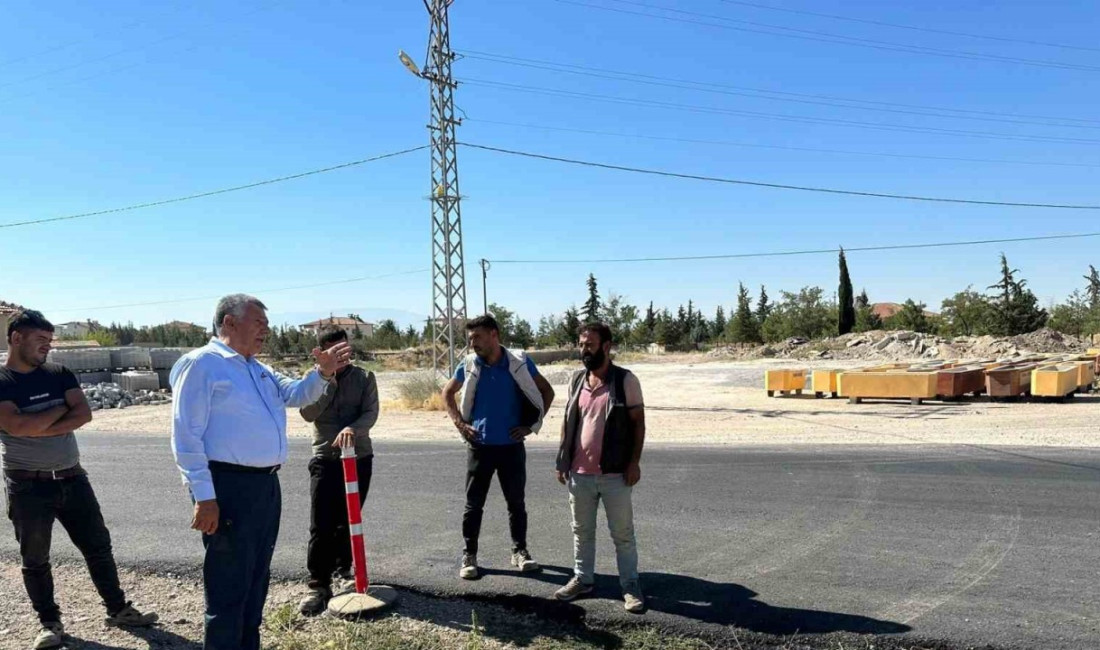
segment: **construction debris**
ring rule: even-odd
[[[1036,353],[1045,354],[1084,353],[1089,346],[1088,342],[1048,329],[1042,329],[1035,332],[1014,337],[1000,338],[989,336],[944,338],[936,335],[905,331],[875,331],[856,333],[810,342],[800,338],[791,338],[779,343],[757,346],[746,345],[717,348],[708,354],[713,358],[747,359],[770,358],[854,360],[859,361],[891,361],[976,358],[1006,359]]]
[[[118,383],[100,383],[96,385],[88,384],[80,386],[84,392],[92,411],[96,411],[104,409],[123,409],[127,407],[167,403],[171,402],[171,397],[167,394],[159,391],[145,390],[138,390],[133,392],[123,389]]]

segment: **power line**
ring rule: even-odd
[[[914,31],[1004,42],[1092,52],[1100,52],[1100,48],[1089,47],[1048,42],[955,31],[874,20],[803,10],[772,6],[737,0],[719,0],[728,4],[744,6],[771,11],[828,18],[843,21],[902,29]]]
[[[247,292],[258,295],[264,295],[278,292],[305,289],[376,280],[427,273],[431,269],[421,269],[371,276],[367,276],[330,281],[312,284],[283,287]],[[206,296],[133,303],[63,309],[53,311],[64,313],[71,312],[84,312],[161,305],[219,299],[223,295],[211,295]]]
[[[751,33],[758,33],[798,39],[868,48],[880,50],[972,60],[1008,63],[1050,68],[1095,72],[1100,71],[1100,67],[1054,61],[1018,58],[958,50],[949,50],[852,37],[829,33],[735,19],[626,0],[605,0],[612,2],[712,20],[756,26],[755,28],[710,22],[691,18],[681,18],[665,15],[597,5],[573,0],[555,0],[560,3],[625,14]]]
[[[957,204],[1078,210],[1100,210],[1100,205],[1058,204],[1023,202],[1012,202],[923,196],[836,189],[774,183],[698,175],[617,165],[539,154],[470,143],[459,143],[464,146],[476,149],[522,157],[618,171],[718,183],[810,192],[889,199]]]
[[[757,148],[804,152],[926,160],[1001,164],[1087,168],[1099,168],[1100,164],[1053,162],[1042,162],[1018,160],[973,158],[908,154],[800,147],[717,140],[699,139],[617,132],[546,125],[482,119],[466,117],[464,122],[498,125],[543,130],[646,140],[722,146]]]
[[[685,261],[693,261],[796,256],[839,253],[840,248],[819,249],[750,253],[692,256],[652,257],[605,259],[533,259],[487,260],[494,264],[584,264],[607,263],[631,263]],[[1100,232],[996,239],[896,245],[887,245],[843,248],[844,253],[956,247],[995,244],[1090,238],[1100,237]]]
[[[1100,144],[1100,139],[1011,134],[1007,133],[933,127],[920,127],[896,124],[831,118],[791,115],[704,106],[652,100],[621,97],[612,95],[572,91],[466,77],[460,81],[465,84],[497,88],[517,92],[523,92],[637,106],[651,106],[670,110],[723,115],[730,115],[778,121],[814,124],[839,125],[849,127],[876,130],[913,133],[925,133],[999,140],[1035,142],[1049,142],[1067,144]]]
[[[163,43],[183,37],[196,29],[205,29],[226,22],[225,17],[211,21],[207,21],[193,28],[173,31],[167,35],[147,43],[123,48],[102,56],[83,59],[75,63],[47,70],[31,76],[0,84],[0,89],[6,88],[36,80],[41,78],[98,63],[126,53],[146,50]],[[277,2],[265,5],[261,5],[235,18],[237,20],[242,20],[277,6]]]
[[[1100,129],[1100,120],[1023,115],[939,107],[912,105],[815,94],[808,94],[681,79],[645,74],[473,51],[463,51],[463,58],[541,70],[664,87],[686,89],[725,95],[762,98],[770,100],[914,115],[1018,124],[1090,129]],[[869,104],[872,106],[861,106],[852,104]],[[1083,124],[1071,124],[1065,122],[1079,122]],[[943,113],[962,113],[954,115]]]
[[[1,68],[35,58],[68,49],[74,46],[99,40],[103,40],[103,34],[97,34],[97,35],[85,38],[70,41],[41,50],[16,57],[0,61],[0,68]],[[110,31],[115,32],[128,30],[134,27],[148,23],[150,19],[138,19],[115,27]],[[181,7],[178,7],[167,15],[179,13]]]
[[[177,203],[269,185],[334,171],[399,156],[429,148],[430,144],[383,154],[360,160],[348,162],[333,166],[232,187],[163,200],[92,212],[40,219],[0,224],[0,228],[8,228],[92,217],[143,209]]]

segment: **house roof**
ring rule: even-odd
[[[372,324],[354,318],[344,317],[330,317],[303,324],[299,327],[308,327],[315,328],[330,325],[340,327],[368,326]]]
[[[176,329],[185,330],[192,329],[201,330],[205,328],[189,322],[181,321],[172,321],[164,324],[164,327],[171,329]]]
[[[883,320],[887,319],[894,316],[902,310],[903,305],[897,303],[887,302],[875,303],[870,306],[873,313]],[[924,312],[926,316],[937,316],[937,312],[931,312],[926,309]]]

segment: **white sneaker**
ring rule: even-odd
[[[52,623],[44,623],[40,632],[35,639],[34,650],[44,650],[61,647],[63,643],[64,628],[61,622],[54,622]]]
[[[473,580],[479,576],[479,569],[477,565],[477,559],[476,554],[464,553],[461,568],[459,574],[462,579]]]
[[[512,554],[511,559],[512,566],[516,567],[523,573],[537,572],[541,569],[540,565],[532,559],[530,553],[526,550],[521,550]]]
[[[637,614],[643,613],[645,609],[645,600],[638,581],[633,581],[623,588],[624,607],[627,612]]]

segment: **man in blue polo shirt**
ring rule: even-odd
[[[524,573],[541,569],[527,550],[527,514],[525,506],[526,458],[524,439],[532,433],[537,433],[554,397],[554,391],[523,352],[510,350],[501,345],[499,325],[491,315],[485,315],[467,322],[468,342],[472,352],[457,369],[456,374],[442,390],[448,413],[468,447],[468,462],[466,484],[466,503],[462,525],[465,547],[460,574],[463,579],[475,579],[480,575],[477,562],[478,542],[485,502],[494,474],[497,474],[507,504],[513,549],[510,563]]]

